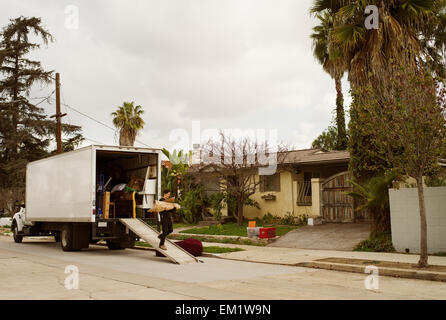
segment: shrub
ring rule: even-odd
[[[273,215],[269,212],[263,216],[261,220],[262,223],[267,224],[272,224],[278,220],[280,220],[280,217],[276,215]]]
[[[307,225],[308,223],[308,219],[309,215],[307,214],[303,214],[296,217],[296,225]]]
[[[189,190],[183,194],[180,203],[182,207],[179,211],[187,222],[192,224],[198,222],[201,216],[201,212],[203,204],[203,195],[202,190],[199,186],[198,188]]]
[[[395,252],[392,242],[391,233],[389,232],[381,232],[377,233],[371,234],[369,238],[361,242],[352,250],[356,251],[379,252]]]
[[[218,192],[213,194],[209,197],[209,202],[210,206],[213,210],[213,215],[216,220],[220,220],[221,219],[222,211],[226,206],[225,200],[226,198],[226,194],[222,192]]]
[[[306,214],[295,216],[289,213],[282,218],[281,217],[280,224],[285,225],[306,225],[308,220],[308,215]]]
[[[288,212],[286,216],[285,214],[285,216],[281,218],[280,223],[280,224],[287,225],[294,225],[295,223],[295,217],[289,213]]]
[[[435,256],[446,257],[446,252],[438,252],[436,253],[432,254]]]

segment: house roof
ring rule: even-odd
[[[324,164],[348,164],[350,157],[349,151],[323,151],[319,149],[305,149],[303,150],[296,150],[281,152],[278,156],[278,160],[279,164],[309,165]],[[190,173],[198,172],[209,166],[205,164],[192,164],[189,169]]]
[[[319,149],[305,149],[303,150],[298,150],[288,151],[284,153],[284,157],[280,162],[283,164],[308,164],[331,163],[348,163],[350,159],[350,155],[348,151],[323,151]]]

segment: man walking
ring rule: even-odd
[[[173,209],[160,212],[162,229],[162,232],[158,237],[160,240],[159,248],[163,250],[167,250],[166,246],[164,245],[166,237],[171,233],[173,232],[173,228],[172,224],[171,215],[173,212],[174,214],[176,210],[174,207]],[[172,201],[170,198],[170,191],[166,189],[163,193],[163,197],[159,200],[162,201]]]

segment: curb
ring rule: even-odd
[[[422,280],[435,281],[446,282],[446,273],[442,273],[436,272],[411,270],[390,268],[384,267],[378,267],[379,275],[400,278],[404,278]],[[353,265],[336,263],[320,262],[312,261],[314,262],[304,262],[296,264],[297,266],[310,268],[330,270],[336,271],[347,272],[359,273],[364,274],[365,266]]]
[[[355,265],[313,261],[307,262],[293,263],[265,261],[261,261],[246,259],[238,259],[217,255],[212,256],[221,259],[231,260],[255,263],[268,264],[299,267],[330,270],[334,271],[356,273],[364,274],[366,266]],[[382,267],[378,267],[379,275],[384,276],[388,276],[398,278],[402,278],[431,281],[446,282],[446,273],[436,272],[411,270]]]

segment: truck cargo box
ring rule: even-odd
[[[97,193],[101,178],[102,186],[108,181],[107,191],[119,184],[125,184],[138,190],[138,207],[146,209],[150,208],[154,200],[159,198],[161,183],[160,177],[161,163],[161,152],[157,149],[105,146],[93,145],[37,161],[28,164],[26,175],[26,220],[33,222],[96,222],[98,208],[102,207],[104,202],[103,194]],[[112,212],[116,218],[130,217],[132,213],[131,195],[115,193],[111,196],[117,199],[116,203],[112,203]]]

